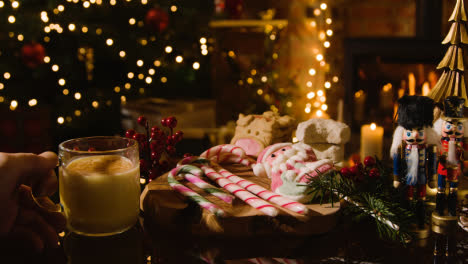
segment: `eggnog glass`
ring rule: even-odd
[[[139,176],[139,157],[138,144],[135,140],[119,137],[90,137],[68,140],[59,145],[60,166],[59,171],[59,187],[60,199],[67,221],[67,226],[70,231],[83,235],[92,236],[105,236],[120,233],[130,228],[136,223],[139,212],[139,197],[140,193]]]

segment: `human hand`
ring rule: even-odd
[[[62,231],[65,225],[65,218],[61,213],[53,212],[49,212],[45,207],[38,204],[34,197],[46,197],[54,193],[57,188],[57,178],[53,169],[56,167],[58,160],[56,155],[51,152],[46,152],[39,155],[29,154],[24,153],[12,154],[0,153],[0,237],[5,237],[10,240],[29,244],[30,247],[37,251],[41,251],[45,247],[54,247],[58,245],[58,241],[57,232]],[[41,201],[47,201],[47,199],[41,199]]]

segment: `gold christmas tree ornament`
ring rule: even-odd
[[[467,21],[468,21],[465,7],[464,0],[457,0],[455,8],[449,19],[452,24],[448,34],[441,44],[451,44],[444,57],[438,65],[437,69],[443,69],[443,73],[435,86],[428,95],[432,99],[437,102],[442,102],[447,96],[457,96],[465,98],[465,107],[468,107],[468,103],[466,81],[468,78],[465,69],[465,65],[467,65],[466,45],[468,44]]]

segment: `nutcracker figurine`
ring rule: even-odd
[[[438,190],[436,198],[436,211],[440,216],[444,215],[444,211],[447,203],[448,211],[449,216],[456,216],[457,193],[458,181],[462,174],[463,168],[464,142],[464,105],[465,99],[457,96],[449,96],[444,100],[443,115],[434,123],[434,129],[439,133],[442,146],[439,154],[438,175]],[[446,202],[446,189],[447,181],[449,184],[449,194]]]
[[[435,104],[433,100],[424,96],[404,96],[398,100],[398,117],[397,121],[398,125],[394,133],[391,149],[391,156],[393,160],[394,187],[397,188],[402,180],[407,184],[407,196],[408,200],[413,200],[415,190],[417,191],[416,216],[417,214],[419,228],[423,228],[425,223],[425,206],[424,201],[426,197],[426,185],[427,179],[435,173],[436,161],[433,151],[433,147],[428,145],[437,145],[438,137],[432,128],[433,116],[433,112]]]

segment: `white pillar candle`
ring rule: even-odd
[[[363,125],[361,128],[361,152],[360,150],[361,160],[368,156],[372,156],[372,157],[376,156],[380,159],[382,159],[383,135],[384,130],[383,127],[378,126],[374,123],[368,125]]]

